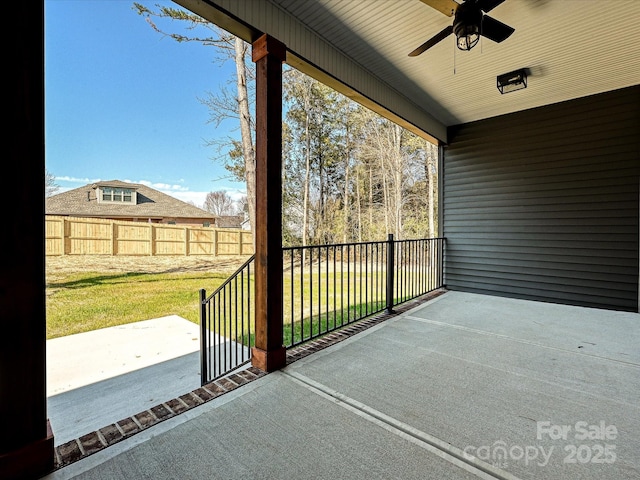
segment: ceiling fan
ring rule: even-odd
[[[455,34],[457,41],[457,47],[462,50],[471,50],[478,42],[481,35],[495,42],[500,43],[509,37],[516,30],[486,14],[506,0],[465,0],[462,4],[452,0],[421,0],[426,4],[446,15],[454,18],[453,24],[447,27],[410,53],[411,57],[417,56],[424,52],[446,38],[451,34]]]

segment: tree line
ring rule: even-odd
[[[285,66],[283,76],[283,244],[288,245],[308,245],[381,240],[392,232],[398,239],[436,236],[437,232],[437,146],[417,136],[351,100],[327,86],[292,68]],[[245,42],[190,12],[170,7],[149,8],[134,2],[134,9],[158,32],[180,42],[198,42],[215,50],[214,57],[218,62],[235,62],[235,76],[232,88],[210,93],[200,101],[209,109],[211,123],[217,125],[228,119],[236,120],[239,132],[235,137],[213,139],[208,143],[217,151],[214,160],[223,162],[231,176],[246,183],[247,198],[243,205],[252,227],[255,223],[254,203],[255,193],[255,160],[253,102],[255,93],[253,65],[249,58],[250,48]],[[211,211],[225,206],[230,211],[224,192],[210,192],[203,207]],[[182,33],[176,33],[175,22],[182,25]]]

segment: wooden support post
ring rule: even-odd
[[[53,432],[47,418],[46,369],[46,305],[44,287],[45,271],[44,186],[45,158],[44,97],[44,1],[18,2],[5,5],[14,26],[22,30],[29,29],[32,42],[16,42],[5,50],[5,59],[12,68],[11,74],[6,76],[6,91],[10,93],[6,111],[9,121],[3,144],[3,154],[7,165],[21,165],[25,173],[6,183],[0,194],[0,199],[4,205],[13,205],[3,213],[3,247],[0,253],[0,308],[3,330],[0,340],[0,479],[38,479],[53,470],[55,457]]]
[[[286,54],[286,46],[268,35],[264,35],[253,43],[252,58],[256,65],[256,174],[255,277],[255,319],[256,325],[255,346],[252,350],[252,364],[263,371],[270,372],[286,366],[286,350],[283,346],[282,301],[282,279],[283,271],[282,246],[282,67]]]

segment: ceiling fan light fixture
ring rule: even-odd
[[[451,35],[455,35],[457,48],[464,51],[470,50],[479,43],[480,37],[484,37],[496,43],[504,41],[516,30],[486,14],[506,0],[422,0],[422,1],[445,15],[454,17],[453,23],[442,30],[415,49],[409,53],[409,57],[415,57],[423,53]]]
[[[470,50],[478,43],[480,36],[478,32],[471,31],[463,35],[457,35],[457,45],[458,49],[466,51]]]
[[[501,94],[507,93],[523,89],[527,87],[527,69],[520,69],[508,73],[502,74],[497,76],[497,87]]]

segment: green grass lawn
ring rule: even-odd
[[[47,317],[47,339],[53,338],[175,314],[195,323],[199,322],[199,289],[204,288],[211,292],[216,288],[228,277],[229,273],[194,272],[186,273],[119,273],[109,274],[98,272],[81,272],[67,275],[46,285],[47,297],[46,309]]]
[[[47,335],[48,339],[161,317],[175,314],[197,324],[199,320],[199,290],[205,288],[208,296],[229,277],[230,272],[119,273],[84,272],[65,275],[47,284]],[[384,309],[385,303],[385,291],[380,272],[372,277],[370,273],[351,274],[351,281],[341,280],[342,273],[313,275],[313,282],[308,275],[284,277],[283,284],[284,345],[297,343],[347,324],[353,320]],[[243,328],[236,330],[235,321],[243,317],[245,326],[254,331],[253,306],[250,317],[239,304],[236,313],[234,305],[220,333],[227,337],[241,336]],[[368,283],[370,289],[365,293],[362,286]],[[234,294],[228,293],[226,299],[235,298]],[[253,291],[253,277],[250,282]]]

